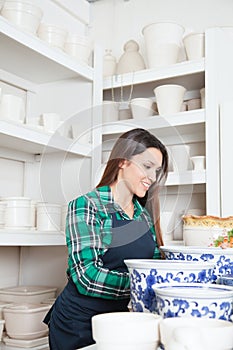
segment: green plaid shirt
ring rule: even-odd
[[[79,292],[85,295],[110,299],[124,299],[130,297],[129,276],[128,272],[119,272],[115,270],[110,270],[103,267],[102,255],[106,252],[111,241],[112,218],[111,213],[116,212],[117,219],[126,220],[131,220],[116,202],[113,201],[112,193],[109,186],[103,186],[77,198],[69,203],[66,224],[66,239],[68,250],[68,264],[67,275],[71,276]],[[140,221],[145,220],[148,224],[154,234],[155,242],[156,237],[153,225],[149,214],[146,209],[141,206],[139,202],[135,199],[134,204],[134,215],[133,220]],[[157,244],[154,253],[154,258],[160,258],[160,253]]]

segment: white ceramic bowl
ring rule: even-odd
[[[34,304],[30,304],[26,303],[24,304],[15,305],[4,308],[3,311],[5,322],[6,331],[8,336],[12,338],[19,339],[34,339],[45,336],[48,332],[48,327],[43,321],[46,314],[50,309],[50,305]]]
[[[172,284],[168,285],[162,284],[156,284],[153,286],[156,296],[158,314],[164,318],[173,317],[189,317],[212,318],[220,319],[230,321],[233,314],[233,287],[214,284],[192,283],[181,283],[176,285]]]
[[[168,318],[161,320],[159,327],[160,329],[160,338],[162,343],[166,350],[183,349],[193,349],[204,350],[208,349],[215,350],[231,350],[233,347],[233,323],[225,320],[188,317],[177,317],[173,318]]]
[[[80,62],[88,65],[92,50],[91,44],[89,42],[88,38],[73,34],[74,35],[69,35],[66,40],[64,46],[64,50],[67,54],[76,59]]]
[[[189,282],[196,282],[207,283],[211,281],[214,265],[213,263],[195,262],[189,262],[148,259],[130,259],[124,261],[128,268],[130,275],[131,302],[133,311],[144,312],[156,312],[156,304],[155,295],[152,286],[155,284],[163,284]]]
[[[154,92],[156,99],[159,114],[162,115],[178,113],[181,111],[182,103],[183,103],[184,95],[186,91],[185,87],[175,84],[164,84],[166,85],[161,85],[155,88]]]
[[[217,281],[222,274],[233,273],[233,249],[229,248],[223,249],[219,247],[214,247],[188,246],[183,246],[162,246],[161,249],[165,255],[167,260],[171,261],[173,260],[178,261],[180,260],[184,262],[187,261],[194,261],[211,262],[215,265],[213,274],[212,278],[213,282],[217,282]]]
[[[186,36],[185,36],[183,40],[185,49],[186,51],[188,60],[195,60],[200,59],[205,56],[205,34],[203,33],[191,33]]]
[[[93,337],[96,342],[98,350],[148,350],[152,350],[156,349],[159,343],[159,322],[161,321],[161,317],[157,315],[133,312],[114,312],[110,313],[100,314],[92,317],[92,333]]]
[[[42,10],[30,0],[25,1],[21,0],[9,0],[5,1],[1,11],[1,15],[22,29],[35,35],[39,25],[42,18],[43,14]]]
[[[222,228],[214,227],[194,226],[184,225],[183,228],[183,235],[184,245],[187,246],[197,246],[208,247],[213,246],[214,242],[215,239],[219,236],[223,234],[223,230]]]
[[[39,303],[48,298],[52,298],[55,297],[56,292],[57,288],[53,287],[39,286],[15,286],[13,287],[9,287],[0,289],[0,300],[5,302],[16,303],[26,303],[24,302],[33,303]]]
[[[66,30],[60,27],[42,23],[44,24],[40,24],[40,25],[37,32],[38,37],[49,44],[51,46],[63,50],[67,34]]]
[[[155,113],[154,109],[153,108],[154,103],[152,99],[150,98],[135,98],[130,101],[130,106],[133,118],[138,120],[146,118],[154,115]]]

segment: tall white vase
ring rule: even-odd
[[[143,28],[143,33],[145,40],[146,52],[148,64],[148,68],[153,68],[159,66],[164,66],[176,63],[178,59],[180,49],[182,45],[182,40],[184,29],[180,24],[169,22],[161,22],[157,23],[153,23],[148,25]]]

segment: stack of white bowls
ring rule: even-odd
[[[38,29],[37,34],[40,39],[48,43],[50,46],[63,50],[67,34],[66,30],[59,26],[57,26],[49,24],[41,23]]]
[[[67,36],[67,37],[64,44],[64,51],[69,55],[74,58],[81,63],[84,64],[88,65],[89,63],[90,56],[92,51],[92,47],[88,38],[86,37],[74,34],[71,34]]]

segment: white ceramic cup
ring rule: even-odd
[[[25,118],[25,108],[24,101],[21,97],[10,94],[3,94],[1,99],[0,108],[0,119],[8,119],[17,122],[23,123]]]
[[[59,114],[55,113],[44,113],[40,116],[42,117],[42,122],[45,131],[50,132],[52,133],[56,131],[56,130],[60,125],[61,118]]]
[[[185,36],[183,40],[187,56],[188,60],[194,60],[201,59],[205,54],[205,34],[203,33],[191,33],[186,36]]]
[[[177,113],[181,111],[183,101],[186,90],[183,86],[174,84],[164,84],[166,85],[161,85],[157,87],[154,89],[154,93],[156,98],[158,109],[159,114],[161,115],[172,114]]]
[[[193,169],[196,171],[201,171],[205,169],[206,167],[206,163],[205,165],[206,159],[206,157],[204,156],[194,156],[190,158],[193,164]]]
[[[173,240],[174,224],[174,218],[173,211],[161,211],[160,216],[160,222],[162,234],[163,239],[164,243],[168,242]]]
[[[177,145],[170,146],[171,155],[173,167],[174,172],[181,172],[189,170],[190,166],[190,146],[188,145],[179,144]]]
[[[154,103],[152,99],[150,98],[135,98],[130,101],[130,106],[132,113],[133,118],[138,120],[146,118],[154,115],[155,114],[153,108]]]
[[[48,203],[38,203],[37,206],[37,230],[42,231],[60,231],[61,229],[61,205]]]

